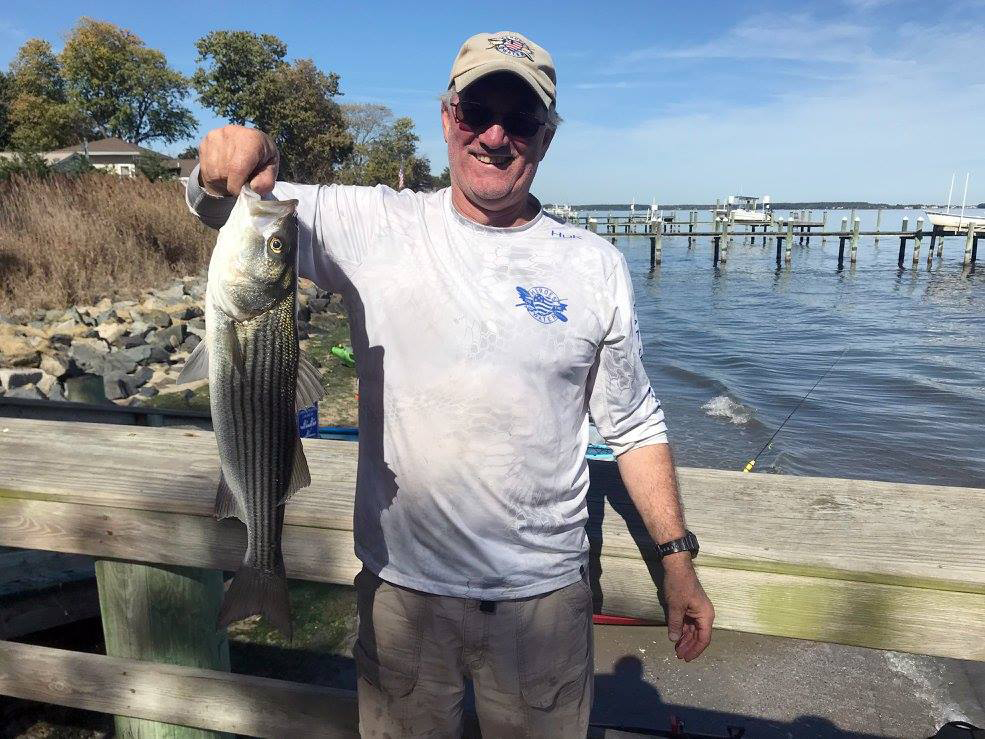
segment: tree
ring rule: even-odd
[[[371,146],[365,170],[366,184],[382,183],[394,188],[399,186],[399,171],[403,166],[404,174],[404,186],[416,190],[430,189],[432,185],[429,162],[427,158],[417,156],[416,147],[419,138],[414,131],[413,122],[409,117],[397,118],[393,123]]]
[[[0,159],[0,181],[4,181],[15,175],[37,177],[45,177],[50,173],[50,169],[45,160],[34,152],[21,152],[11,159]]]
[[[189,146],[175,156],[176,159],[197,159],[199,155],[198,148],[197,146]]]
[[[10,135],[11,144],[19,151],[37,152],[55,149],[77,143],[87,130],[86,121],[78,109],[70,103],[60,103],[47,98],[26,94],[16,95],[10,105],[9,117],[12,128]]]
[[[340,94],[338,74],[321,72],[311,60],[297,60],[291,65],[283,61],[287,46],[274,36],[225,31],[211,33],[196,42],[201,65],[192,79],[203,103],[233,123],[253,125],[271,135],[281,154],[280,174],[283,178],[303,182],[330,182],[334,180],[336,167],[351,153],[352,144],[340,106],[333,99]]]
[[[7,115],[9,144],[22,151],[39,151],[58,148],[75,143],[89,132],[84,115],[67,97],[65,84],[59,62],[48,42],[40,39],[29,39],[19,50],[9,66]]]
[[[9,111],[12,91],[10,82],[8,76],[0,72],[0,150],[6,150],[10,145],[10,135],[12,130],[12,126],[9,116]]]
[[[199,66],[192,78],[192,84],[198,92],[201,103],[232,123],[243,125],[256,119],[259,113],[254,93],[258,84],[269,74],[283,66],[287,48],[285,43],[275,36],[268,34],[257,34],[246,31],[213,31],[198,40],[195,45],[198,52],[197,63],[208,67]]]
[[[341,105],[349,133],[353,140],[353,149],[339,173],[339,181],[348,184],[366,184],[366,168],[372,146],[392,125],[393,113],[387,106],[376,104],[355,103]]]
[[[261,107],[253,121],[257,127],[271,135],[281,155],[280,172],[284,178],[300,182],[332,182],[336,168],[352,151],[352,139],[347,131],[341,108],[332,98],[339,94],[339,76],[333,73],[326,74],[317,69],[311,60],[302,59],[289,66],[284,65],[268,75],[260,87],[258,98]]]
[[[196,122],[190,111],[181,104],[189,89],[189,82],[184,76],[169,67],[163,53],[147,47],[138,36],[111,23],[83,17],[69,35],[60,58],[69,96],[85,114],[99,134],[136,143],[157,139],[170,143],[190,136],[194,131]]]
[[[433,179],[432,185],[434,189],[439,189],[449,187],[451,186],[450,167],[446,166],[439,176]]]
[[[158,155],[152,153],[144,152],[139,155],[136,164],[136,169],[145,177],[151,181],[170,180],[176,177],[174,170],[170,169],[165,166],[166,159]]]

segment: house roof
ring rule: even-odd
[[[180,158],[176,160],[179,167],[179,177],[188,177],[191,173],[198,162],[198,158]]]
[[[82,142],[78,144],[49,152],[48,155],[52,157],[59,156],[67,156],[73,153],[88,151],[88,155],[129,155],[152,154],[159,156],[165,156],[152,150],[117,138],[111,137],[88,142],[87,144]]]

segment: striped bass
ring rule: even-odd
[[[312,405],[323,393],[319,373],[299,352],[296,318],[297,292],[297,200],[264,200],[245,185],[217,239],[210,261],[205,304],[206,336],[189,358],[178,380],[179,384],[208,376],[211,410],[221,469],[215,507],[215,518],[237,517],[247,527],[247,549],[241,566],[227,589],[217,622],[220,627],[254,614],[260,614],[290,638],[292,627],[281,541],[285,502],[299,489],[310,485],[310,475],[298,433],[297,409]]]

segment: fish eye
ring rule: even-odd
[[[280,238],[276,236],[272,236],[268,241],[268,246],[274,254],[280,254],[283,249],[283,243]]]

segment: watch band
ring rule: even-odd
[[[685,530],[685,536],[656,546],[661,557],[671,554],[683,551],[690,551],[692,559],[697,556],[699,549],[697,538],[690,530]]]

